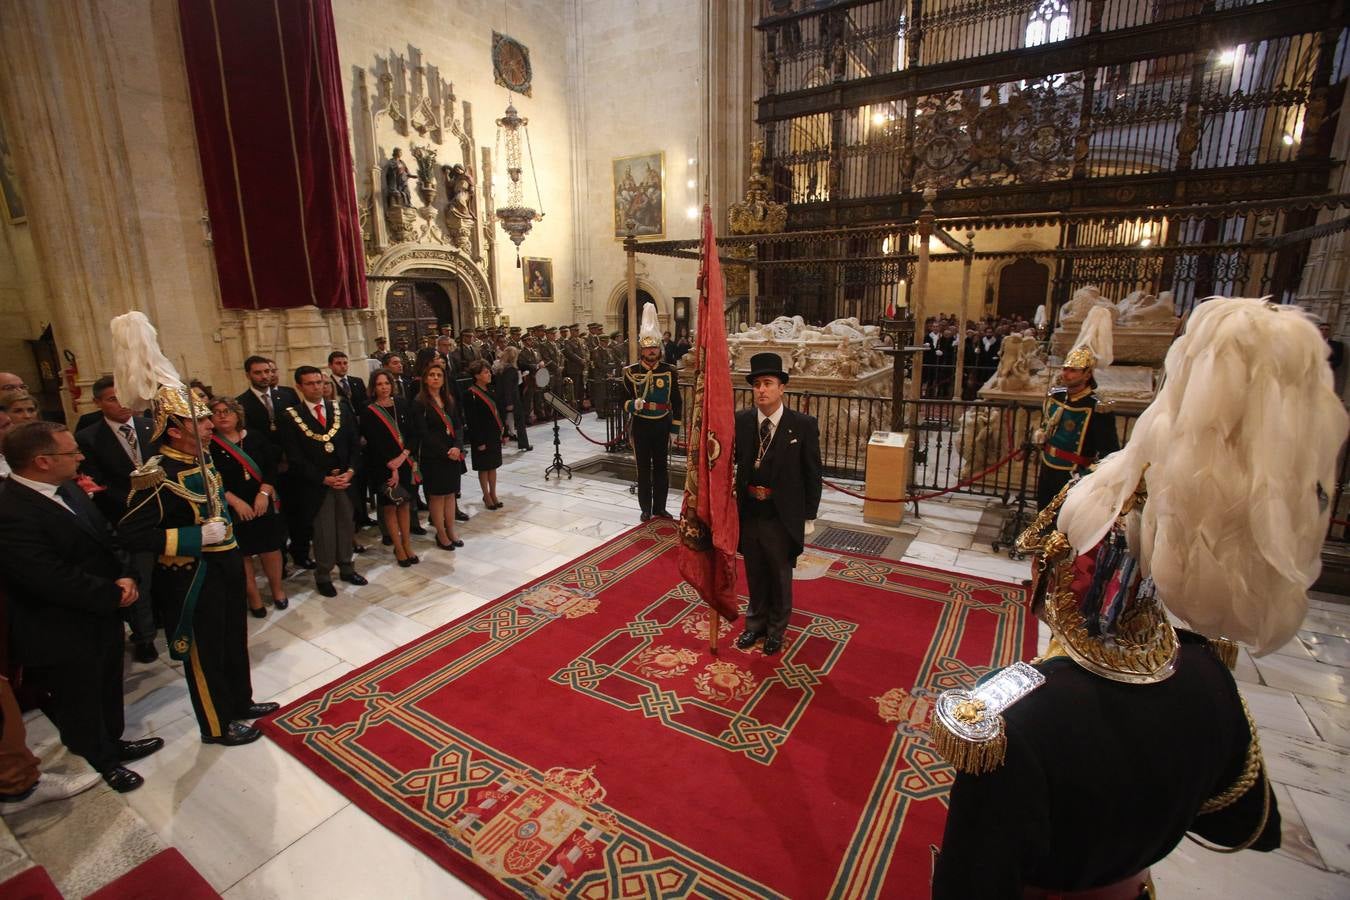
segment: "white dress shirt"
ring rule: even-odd
[[[11,473],[10,479],[31,489],[52,501],[73,514],[74,510],[57,494],[58,485],[36,481]]]

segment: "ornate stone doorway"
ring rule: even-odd
[[[404,346],[413,351],[433,344],[436,336],[446,328],[453,328],[457,334],[472,315],[472,302],[464,299],[464,285],[457,279],[424,280],[419,278],[399,281],[392,284],[386,296],[387,316],[392,339],[391,348],[398,349]]]

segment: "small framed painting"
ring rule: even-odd
[[[664,151],[657,151],[613,160],[613,185],[614,235],[617,240],[626,239],[628,232],[628,222],[633,221],[635,236],[640,239],[659,239],[665,235]]]
[[[554,297],[552,260],[544,258],[535,258],[523,257],[522,262],[522,269],[524,281],[524,298],[526,302],[552,302]]]

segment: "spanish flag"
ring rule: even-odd
[[[697,590],[702,600],[729,622],[739,617],[736,589],[736,554],[740,532],[734,485],[734,441],[735,423],[730,364],[724,324],[724,284],[714,236],[711,209],[705,203],[702,220],[703,240],[697,313],[696,371],[688,417],[688,463],[680,525],[679,569],[683,578]]]

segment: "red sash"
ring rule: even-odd
[[[453,440],[457,439],[456,433],[451,421],[445,413],[442,407],[433,401],[429,404],[437,413],[442,421],[449,436]]]
[[[212,442],[221,448],[240,464],[247,474],[261,486],[264,480],[256,463],[247,452],[239,446],[217,434],[213,433],[211,438]],[[274,498],[275,509],[280,510],[280,502]]]
[[[477,386],[473,386],[468,389],[480,398],[488,407],[492,415],[498,426],[498,431],[499,435],[504,434],[506,430],[499,415],[494,401],[479,388]]]
[[[383,423],[390,433],[400,451],[405,450],[404,442],[396,423],[378,403],[373,403],[369,406],[375,413],[378,419]],[[414,483],[420,483],[420,474],[416,462],[409,457],[408,461],[412,471]]]

